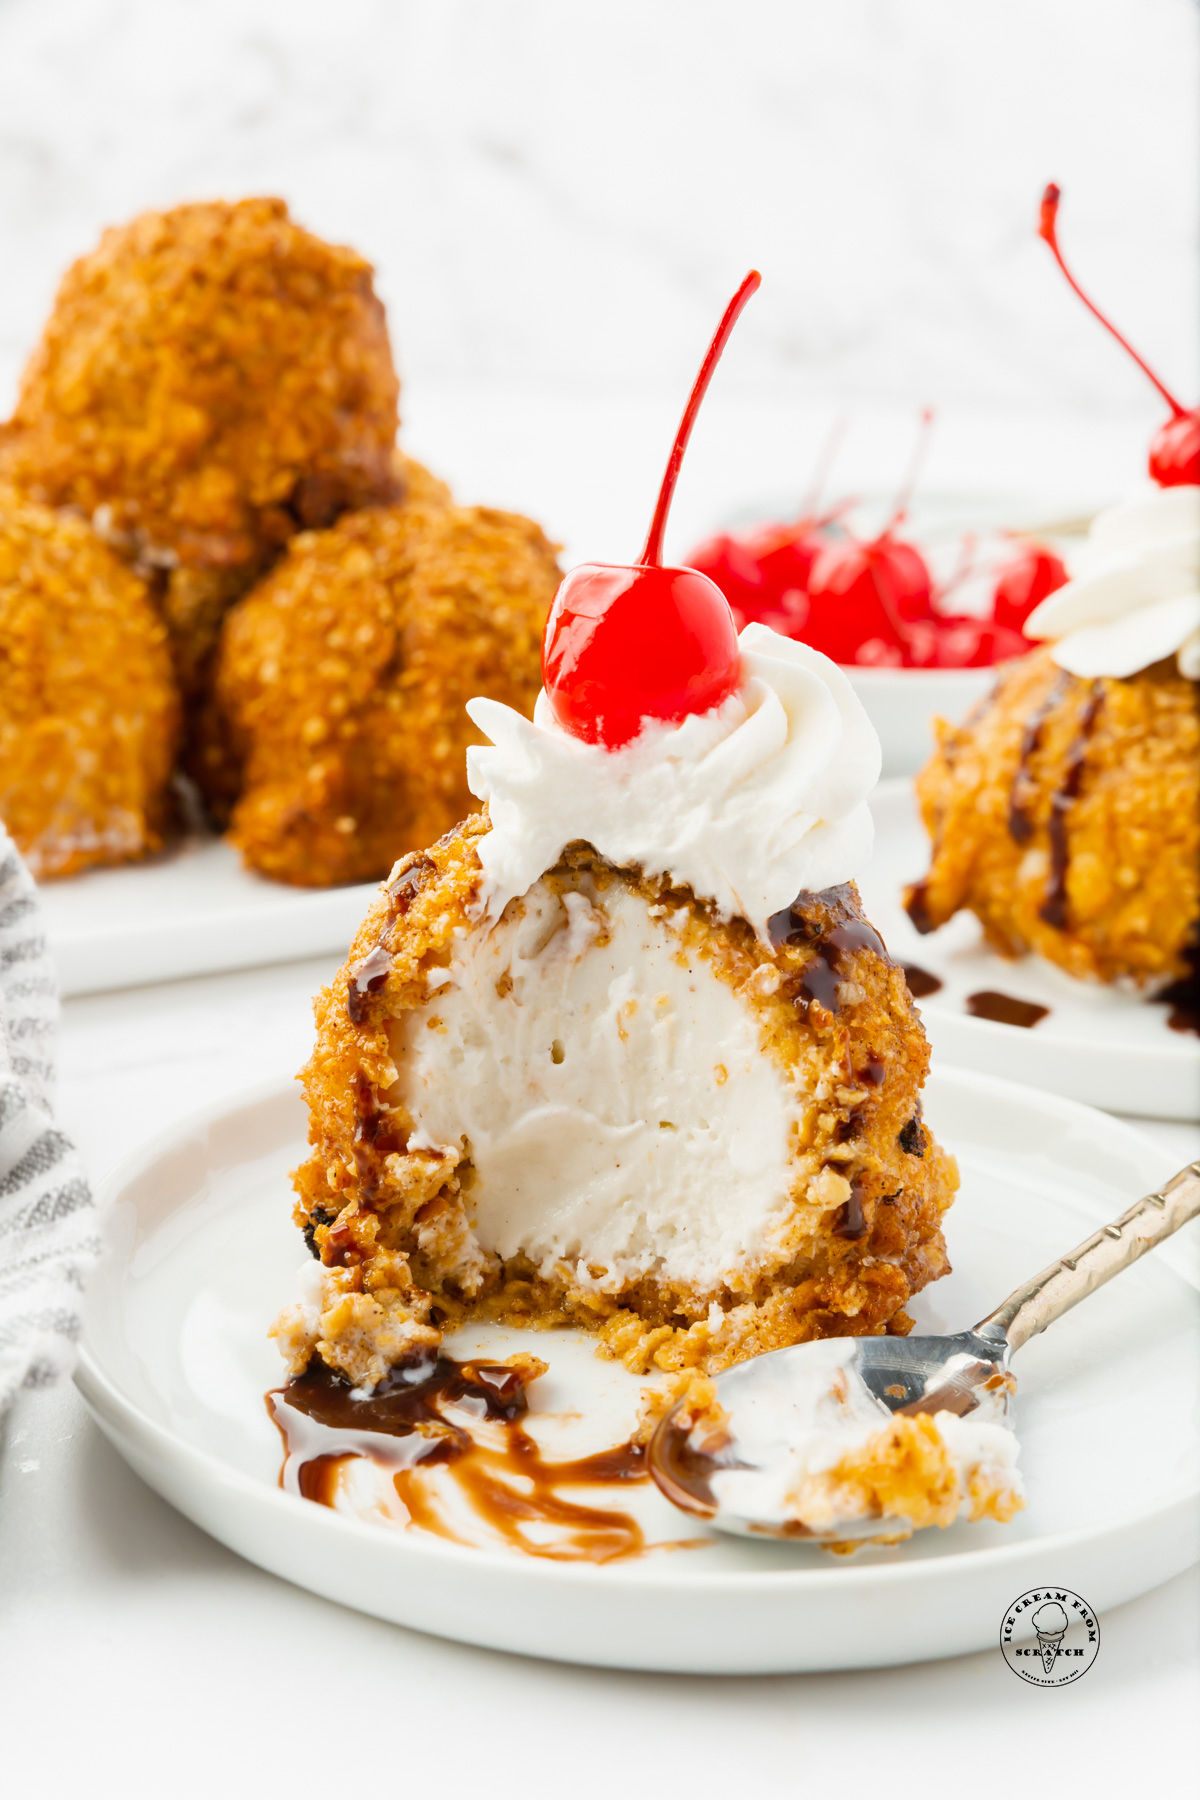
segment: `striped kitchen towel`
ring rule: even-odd
[[[36,888],[9,837],[0,824],[0,1413],[7,1407],[19,1387],[45,1385],[70,1371],[80,1329],[83,1282],[100,1249],[95,1210],[80,1161],[68,1139],[54,1124],[51,1108],[58,1006],[56,978],[45,942]]]

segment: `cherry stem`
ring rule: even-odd
[[[975,572],[978,543],[975,533],[969,531],[964,533],[960,542],[957,564],[946,580],[936,592],[935,596],[939,609],[944,601]]]
[[[728,305],[710,345],[682,416],[667,464],[646,543],[639,559],[640,566],[661,566],[663,536],[683,457],[699,410],[718,362],[734,326],[745,305],[761,284],[761,275],[751,269]]]
[[[879,541],[890,535],[906,517],[929,447],[935,414],[932,408],[924,408],[921,413],[919,430],[908,468],[897,497],[891,517],[879,535]]]
[[[835,460],[850,423],[850,415],[844,411],[836,417],[828,432],[814,468],[808,491],[802,504],[799,519],[802,524],[813,524],[816,520],[817,506],[830,477]]]
[[[1046,186],[1041,202],[1038,234],[1049,247],[1061,271],[1071,288],[1087,308],[1129,355],[1150,381],[1170,407],[1176,418],[1185,416],[1185,409],[1168,390],[1124,336],[1098,308],[1079,285],[1066,265],[1057,240],[1057,215],[1062,193],[1057,184],[1051,183]]]

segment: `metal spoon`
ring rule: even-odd
[[[911,1416],[944,1412],[1007,1424],[1014,1380],[1008,1373],[1009,1359],[1022,1345],[1200,1213],[1200,1161],[1179,1171],[1161,1190],[1142,1199],[1024,1284],[970,1330],[946,1336],[839,1339],[847,1375],[860,1377],[870,1395],[891,1413]],[[648,1469],[664,1495],[682,1510],[705,1517],[716,1529],[740,1535],[817,1536],[802,1525],[742,1516],[731,1504],[719,1505],[711,1480],[720,1470],[761,1468],[738,1443],[738,1416],[747,1419],[747,1408],[811,1384],[815,1356],[830,1350],[830,1339],[771,1352],[734,1366],[716,1379],[717,1398],[727,1418],[727,1444],[713,1455],[696,1445],[685,1399],[663,1417],[648,1448]],[[822,1539],[860,1539],[877,1534],[881,1521],[856,1520],[820,1534]],[[888,1517],[885,1527],[889,1535],[912,1529],[908,1520]]]

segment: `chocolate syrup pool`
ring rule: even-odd
[[[643,1448],[628,1442],[573,1461],[549,1462],[526,1428],[528,1370],[482,1360],[463,1361],[441,1354],[396,1370],[367,1396],[318,1361],[266,1396],[268,1412],[279,1429],[287,1452],[279,1483],[285,1490],[334,1508],[359,1459],[374,1465],[394,1490],[398,1505],[379,1504],[380,1517],[468,1545],[496,1544],[549,1560],[610,1562],[681,1544],[648,1544],[641,1526],[627,1511],[569,1497],[572,1489],[623,1488],[648,1481]]]

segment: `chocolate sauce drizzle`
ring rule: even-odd
[[[1029,766],[1032,758],[1040,748],[1048,718],[1068,691],[1071,677],[1063,670],[1026,723],[1023,732],[1017,765],[1011,785],[1007,821],[1009,833],[1015,842],[1022,845],[1031,839],[1036,828],[1028,809],[1037,790]]]
[[[561,1488],[627,1486],[647,1480],[644,1448],[629,1442],[572,1462],[547,1462],[523,1425],[528,1408],[526,1371],[480,1361],[461,1362],[441,1353],[396,1369],[369,1395],[357,1397],[357,1390],[319,1360],[266,1397],[268,1412],[280,1431],[287,1453],[279,1484],[287,1490],[330,1507],[336,1504],[343,1469],[355,1458],[367,1458],[388,1471],[413,1525],[455,1542],[474,1543],[453,1528],[437,1504],[437,1490],[427,1477],[435,1467],[453,1466],[455,1483],[477,1516],[511,1548],[550,1560],[609,1562],[676,1545],[647,1545],[641,1526],[626,1512],[585,1505],[562,1497]],[[501,1427],[502,1447],[496,1448],[494,1431],[484,1443],[447,1413],[456,1408],[474,1421]]]
[[[391,953],[382,939],[353,968],[347,990],[347,1014],[352,1024],[360,1025],[366,1016],[368,998],[380,990],[391,968]]]
[[[885,943],[875,928],[857,914],[857,906],[845,884],[816,895],[801,891],[791,905],[768,919],[768,931],[772,946],[811,946],[813,953],[799,975],[796,986],[797,1002],[807,1007],[816,1004],[835,1017],[840,1011],[839,992],[844,976],[844,958],[862,950],[870,951],[892,966]],[[872,1225],[858,1177],[851,1176],[851,1195],[838,1211],[831,1227],[834,1235],[854,1242],[868,1236]],[[852,1075],[856,1083],[867,1090],[881,1088],[887,1073],[887,1062],[870,1051]],[[837,1128],[837,1142],[848,1142],[862,1131],[869,1106],[865,1102],[853,1108]],[[807,914],[818,902],[844,913],[832,927],[823,931]]]
[[[768,921],[768,934],[773,947],[812,945],[814,954],[799,976],[797,998],[806,1005],[815,1002],[835,1016],[839,1011],[838,991],[842,977],[842,958],[864,948],[889,961],[886,947],[879,933],[866,921],[853,916],[846,917],[822,935],[806,915],[805,902],[812,904],[818,897],[801,892],[791,906],[771,916]],[[837,903],[843,890],[833,888],[819,898]]]
[[[915,999],[923,998],[939,991],[944,985],[940,978],[917,965],[906,962],[903,967],[910,994]]]
[[[854,1241],[865,1237],[870,1229],[859,1181],[856,1177],[851,1182],[851,1195],[838,1211],[833,1224],[833,1234],[841,1238]]]
[[[914,927],[920,935],[929,935],[936,927],[930,912],[928,902],[928,879],[923,879],[912,884],[908,890],[904,900],[905,909]]]
[[[1169,1028],[1180,1033],[1200,1034],[1200,942],[1192,942],[1186,953],[1189,972],[1155,996],[1155,1001],[1170,1006],[1167,1022]]]
[[[1069,750],[1062,779],[1052,798],[1048,824],[1050,852],[1050,875],[1045,897],[1039,909],[1039,918],[1056,929],[1064,930],[1067,923],[1067,874],[1069,858],[1067,838],[1067,815],[1077,799],[1084,771],[1090,741],[1104,698],[1103,684],[1097,680],[1092,686],[1081,713],[1076,737]]]
[[[991,990],[984,990],[967,996],[966,1009],[972,1016],[1017,1027],[1031,1028],[1049,1014],[1051,1008]]]

